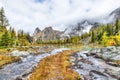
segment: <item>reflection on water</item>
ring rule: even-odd
[[[88,45],[78,44],[48,44],[44,45],[40,45],[43,46],[54,46],[56,48],[69,48],[73,50],[90,50],[94,48],[100,48],[102,46],[98,45],[94,45],[92,44]]]

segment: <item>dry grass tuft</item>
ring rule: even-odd
[[[64,51],[58,54],[50,56],[45,58],[41,61],[36,69],[35,69],[30,77],[30,80],[80,80],[80,77],[78,73],[72,70],[71,71],[70,65],[71,67],[70,60],[70,55],[74,52],[76,51],[70,50],[66,50],[68,51]]]
[[[116,61],[113,62],[120,65],[120,60],[116,60]]]
[[[4,55],[0,55],[0,68],[3,68],[1,67],[7,64],[9,64],[13,62],[19,61],[21,59],[18,57],[16,57]]]

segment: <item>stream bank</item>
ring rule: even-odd
[[[70,58],[71,64],[71,69],[75,70],[76,71],[82,76],[82,80],[120,80],[120,47],[110,46],[111,47],[102,48],[98,48],[90,50],[84,50],[77,52],[76,52],[71,55],[71,60]],[[30,75],[32,72],[40,62],[43,58],[53,55],[58,54],[58,53],[63,51],[64,50],[69,50],[66,48],[55,49],[49,52],[46,52],[42,54],[38,52],[37,54],[33,54],[35,53],[31,51],[33,50],[29,50],[29,52],[27,52],[21,51],[23,52],[16,51],[12,52],[15,53],[10,55],[14,56],[18,56],[21,57],[22,60],[18,62],[13,63],[5,66],[1,69],[0,70],[0,80],[27,80]],[[43,50],[45,48],[40,48],[39,51]]]
[[[111,47],[101,48],[85,51],[81,51],[72,55],[71,56],[71,61],[72,65],[71,68],[76,71],[81,75],[82,75],[83,79],[84,80],[120,80],[120,64],[116,62],[119,62],[120,60],[120,47],[110,46]]]
[[[35,55],[33,54],[25,55],[25,53],[23,57],[23,55],[18,55],[22,57],[21,58],[22,60],[18,62],[13,63],[5,66],[1,69],[0,70],[0,80],[27,80],[29,76],[32,72],[33,70],[42,59],[48,56],[54,55],[64,50],[69,50],[67,48],[64,48],[60,49],[55,49],[52,51],[47,53]],[[18,56],[17,54],[16,56]]]

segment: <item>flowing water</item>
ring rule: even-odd
[[[108,64],[103,60],[99,58],[97,58],[93,55],[88,55],[88,51],[81,51],[77,53],[76,53],[71,56],[72,68],[72,69],[76,71],[81,75],[83,76],[83,80],[120,80],[120,67],[118,66],[119,67],[112,66]],[[37,55],[28,55],[28,56],[23,58],[22,56],[22,60],[19,62],[17,62],[4,66],[3,69],[0,69],[0,80],[27,80],[27,79],[33,70],[42,59],[48,56],[53,55],[57,53],[62,51],[63,50],[69,50],[65,48],[61,49],[57,49],[52,51],[51,52]]]
[[[87,53],[89,52],[82,51],[77,53],[76,53],[72,55],[71,60],[72,64],[72,68],[76,71],[81,75],[83,76],[83,80],[120,80],[120,67],[118,66],[119,67],[112,66],[108,64],[103,60],[99,58],[96,58],[96,57],[92,55],[93,56],[88,56]]]
[[[48,56],[53,55],[57,53],[62,51],[63,50],[69,50],[64,48],[62,49],[58,49],[52,51],[52,52],[36,55],[30,55],[22,59],[22,61],[13,63],[3,67],[3,69],[0,69],[0,80],[21,80],[20,78],[22,78],[22,80],[26,80],[27,80],[27,78],[28,76],[37,65],[40,61],[42,59]]]

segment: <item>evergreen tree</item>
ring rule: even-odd
[[[95,38],[94,31],[92,31],[91,34],[91,43],[94,43],[95,42]]]
[[[25,38],[23,30],[19,30],[18,33],[18,39],[21,46],[24,46],[25,44]]]
[[[33,42],[32,41],[32,39],[29,33],[26,33],[26,38],[29,43]]]
[[[15,43],[16,39],[16,33],[13,27],[13,30],[11,27],[9,31],[10,35],[10,45],[13,46],[11,45],[16,45],[16,41]]]
[[[117,33],[119,28],[118,22],[119,22],[117,18],[116,22],[115,27],[116,25],[115,30]]]
[[[23,30],[19,30],[18,35],[18,39],[21,46],[25,46],[29,44],[31,42],[31,38],[29,33],[24,33],[24,31]]]
[[[115,33],[118,33],[120,29],[120,23],[119,19],[117,19],[115,25]]]
[[[102,39],[102,33],[100,31],[97,35],[97,40],[100,44],[100,42]]]
[[[9,35],[7,30],[2,36],[1,39],[0,43],[2,43],[0,45],[3,46],[9,46],[10,40]]]
[[[107,24],[107,31],[108,35],[107,36],[115,35],[114,34],[113,24]]]
[[[2,29],[7,27],[8,25],[9,27],[9,23],[8,20],[5,15],[5,13],[3,7],[0,9],[0,28]]]

